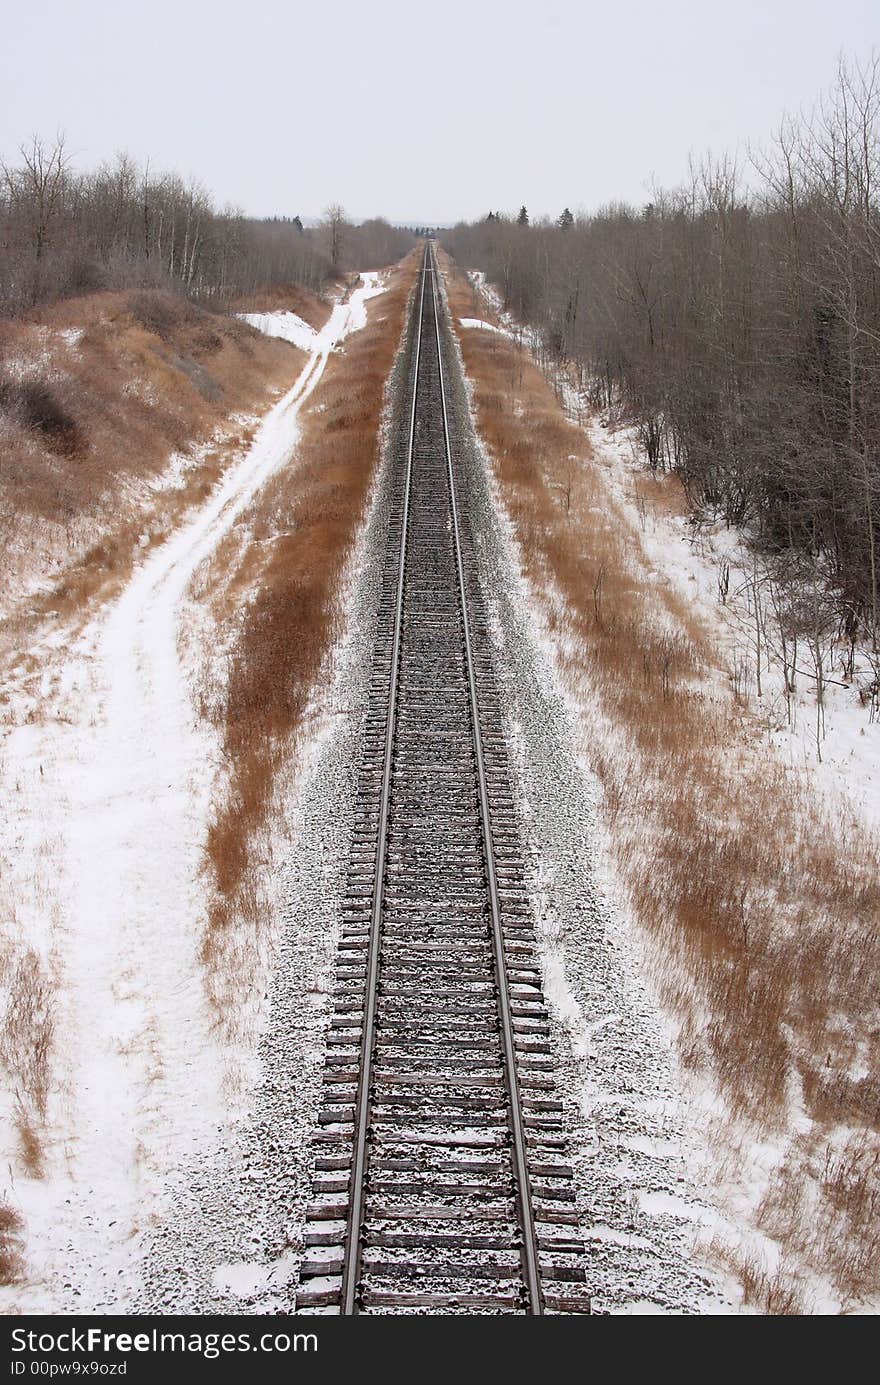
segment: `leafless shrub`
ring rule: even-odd
[[[0,376],[0,409],[12,416],[26,429],[38,434],[44,439],[48,450],[57,455],[71,457],[83,451],[86,445],[83,434],[76,420],[54,390],[45,380],[33,379],[14,380]]]
[[[138,325],[157,336],[164,342],[170,342],[184,325],[188,327],[208,317],[181,296],[155,290],[134,293],[129,296],[128,302],[131,313]]]

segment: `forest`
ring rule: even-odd
[[[218,208],[207,190],[196,180],[186,181],[175,173],[156,173],[124,154],[94,171],[74,171],[63,138],[49,144],[36,137],[21,147],[18,162],[0,167],[0,316],[10,317],[59,298],[108,289],[170,288],[217,308],[253,290],[290,283],[319,293],[325,282],[348,270],[377,268],[402,256],[413,243],[413,236],[378,218],[353,226],[340,206],[329,207],[320,225],[306,228],[297,214],[263,219],[249,217],[234,208]]]
[[[547,363],[566,372],[595,407],[634,427],[651,468],[674,471],[684,484],[695,518],[710,515],[746,529],[764,554],[782,624],[795,634],[833,626],[838,639],[865,641],[876,656],[878,637],[877,536],[880,510],[880,84],[877,61],[865,67],[840,67],[835,85],[810,114],[786,119],[766,151],[693,163],[687,184],[671,191],[656,190],[641,208],[615,204],[593,214],[573,215],[567,207],[556,220],[531,225],[526,207],[509,217],[493,212],[483,221],[443,232],[443,242],[460,264],[484,271],[515,320],[537,330]]]

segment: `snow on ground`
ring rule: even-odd
[[[486,330],[504,335],[508,335],[507,331],[481,318],[462,318],[458,320],[460,326],[468,329],[472,328]]]
[[[742,674],[749,709],[765,729],[768,742],[788,765],[810,770],[825,796],[844,795],[862,821],[872,828],[880,827],[880,723],[872,719],[870,700],[861,694],[874,676],[865,651],[857,652],[853,678],[843,680],[839,647],[833,657],[829,640],[822,707],[817,704],[815,673],[805,641],[801,642],[790,720],[787,711],[782,664],[770,598],[760,588],[767,583],[759,566],[757,574],[762,614],[762,691],[757,695],[754,589],[754,560],[743,533],[718,521],[693,526],[686,516],[639,504],[635,490],[636,476],[645,474],[645,460],[632,429],[611,430],[593,418],[585,429],[610,489],[640,533],[645,556],[698,614],[710,631],[727,675]],[[730,569],[727,601],[722,601],[718,582],[726,564]]]
[[[7,1092],[0,1107],[7,1198],[25,1217],[30,1284],[2,1296],[25,1311],[84,1311],[124,1307],[137,1283],[137,1259],[143,1233],[163,1203],[166,1179],[174,1167],[210,1144],[227,1116],[224,1059],[213,1039],[198,959],[205,891],[199,870],[219,750],[210,731],[198,722],[179,650],[190,579],[273,472],[289,460],[298,437],[298,412],[321,378],[331,349],[366,322],[366,301],[383,290],[377,274],[364,274],[362,285],[310,339],[309,358],[296,383],[263,420],[252,446],[231,467],[198,513],[138,568],[121,596],[66,649],[64,629],[49,636],[35,653],[44,670],[37,699],[25,693],[15,669],[0,690],[7,705],[0,757],[0,850],[7,906],[19,945],[33,947],[50,975],[55,997],[55,1058],[45,1136],[45,1178],[12,1176],[14,1098]]]
[[[289,341],[298,348],[307,352],[312,352],[317,334],[314,328],[292,311],[275,311],[273,312],[236,314],[239,318],[263,333]]]

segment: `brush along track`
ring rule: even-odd
[[[483,607],[475,575],[468,515],[459,511],[443,376],[440,299],[433,248],[428,246],[413,308],[410,424],[392,459],[391,511],[368,715],[324,1077],[324,1105],[315,1137],[315,1173],[296,1311],[543,1314],[589,1311],[573,1190],[541,986]]]

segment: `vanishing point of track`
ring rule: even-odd
[[[345,1313],[526,1314],[589,1312],[584,1259],[540,977],[484,606],[476,574],[470,518],[456,463],[445,372],[458,367],[443,345],[444,309],[433,245],[427,244],[413,309],[408,418],[393,449],[389,527],[371,685],[324,1075],[324,1103],[314,1141],[313,1201],[309,1205],[296,1311]]]

